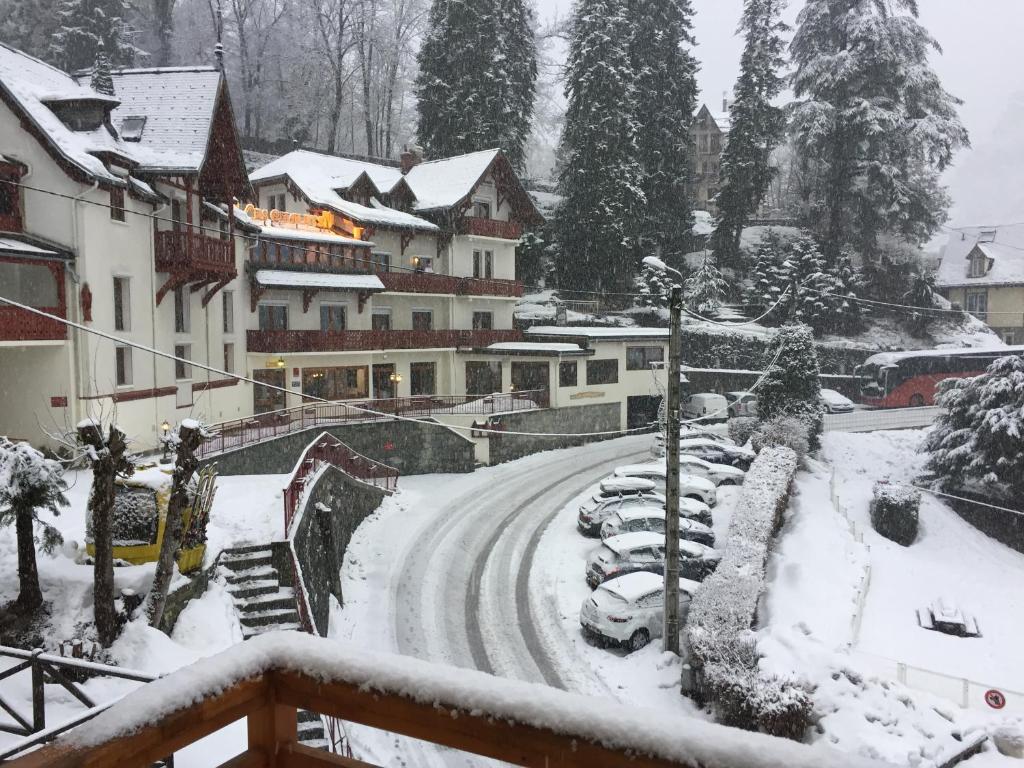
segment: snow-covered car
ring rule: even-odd
[[[616,512],[634,509],[643,509],[664,510],[665,499],[663,495],[655,493],[645,493],[628,496],[602,498],[596,495],[579,507],[577,522],[577,527],[580,533],[589,536],[595,536],[599,535],[601,525],[609,517]]]
[[[735,441],[728,437],[709,430],[686,428],[680,430],[680,446],[695,441],[708,442],[728,446],[736,446]],[[666,453],[664,432],[656,432],[652,441],[651,455],[657,458],[663,458]]]
[[[709,422],[719,421],[724,422],[728,420],[728,403],[724,395],[713,393],[696,393],[688,397],[683,401],[681,410],[684,418]]]
[[[634,532],[608,538],[588,556],[586,564],[586,581],[592,588],[611,578],[639,571],[648,571],[659,574],[663,573],[665,557],[665,535],[648,532]],[[695,542],[682,540],[679,542],[680,576],[698,581],[702,581],[717,568],[722,556],[716,549]]]
[[[638,650],[663,634],[664,578],[649,572],[637,572],[610,580],[600,585],[581,605],[580,622],[585,638],[604,645],[614,644],[624,646],[632,651]],[[687,579],[679,579],[679,617],[681,624],[686,621],[692,596],[701,585],[697,582]]]
[[[707,479],[690,475],[686,476],[680,475],[680,497],[693,499],[701,501],[709,507],[714,507],[717,503],[716,483]],[[666,466],[665,461],[644,464],[628,465],[616,468],[614,475],[620,477],[638,477],[651,480],[657,484],[660,492],[664,490],[666,481]]]
[[[712,482],[717,486],[726,485],[741,485],[745,476],[745,472],[738,468],[724,464],[711,463],[690,455],[681,455],[680,460],[680,470],[681,474],[691,477],[706,479]]]
[[[835,390],[829,389],[821,389],[819,401],[828,413],[847,413],[851,412],[855,409],[855,405],[851,400]]]
[[[646,509],[638,509],[634,508],[613,513],[601,524],[600,533],[602,540],[621,534],[642,531],[648,531],[664,534],[666,525],[666,510]],[[714,532],[709,526],[681,514],[679,522],[679,538],[713,547],[715,542]],[[691,500],[685,499],[684,501],[697,504]]]
[[[595,497],[607,498],[621,496],[635,495],[656,492],[657,486],[653,481],[641,478],[621,478],[613,476],[602,480],[599,484]]]
[[[722,554],[712,547],[692,541],[680,540],[679,544],[680,564],[680,576],[700,582],[704,580],[707,576],[714,572],[721,560]]]
[[[731,417],[756,417],[758,414],[758,403],[757,396],[751,392],[741,391],[725,392],[725,397],[728,404],[728,415]]]
[[[750,449],[731,445],[727,445],[704,439],[692,439],[679,442],[681,454],[692,456],[714,464],[723,464],[735,467],[746,471],[756,457],[756,453]]]

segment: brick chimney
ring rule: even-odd
[[[407,174],[415,166],[422,162],[422,149],[415,145],[408,145],[400,155],[400,170],[403,175]]]

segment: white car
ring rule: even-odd
[[[716,486],[727,485],[741,485],[746,474],[743,470],[725,464],[711,463],[691,455],[681,455],[680,460],[680,473],[692,477],[702,478],[713,482]]]
[[[832,414],[839,413],[848,413],[854,411],[855,407],[854,403],[848,398],[836,391],[831,389],[820,389],[820,402],[827,412]]]
[[[641,478],[621,478],[613,476],[600,481],[598,493],[594,497],[608,498],[618,496],[636,495],[646,493],[652,493],[656,491],[656,484],[652,481]]]
[[[683,401],[683,418],[704,421],[729,421],[729,402],[723,395],[719,395],[712,392],[698,392],[697,394],[691,395]]]
[[[751,392],[743,391],[725,392],[725,397],[728,403],[728,413],[730,417],[756,417],[758,414],[758,403],[757,396]]]
[[[709,507],[714,507],[717,503],[716,483],[704,478],[690,475],[686,476],[680,476],[680,498],[691,498],[702,502]],[[665,461],[644,464],[628,465],[616,468],[614,474],[619,477],[638,477],[651,480],[656,483],[661,491],[665,489],[666,477],[666,468]]]
[[[680,447],[693,441],[710,442],[720,446],[736,446],[735,441],[728,437],[711,431],[684,427],[680,431]],[[662,458],[666,455],[665,438],[664,432],[655,433],[651,448],[651,455],[657,458]]]
[[[599,586],[581,605],[580,622],[585,636],[604,645],[611,644],[624,645],[632,651],[638,650],[663,634],[664,578],[648,572],[638,572],[610,580]],[[701,584],[687,579],[679,579],[679,618],[681,624],[685,623],[691,598]]]
[[[593,588],[607,580],[633,572],[644,571],[661,574],[664,570],[665,560],[665,535],[642,531],[614,536],[603,541],[602,545],[591,552],[586,561],[585,577],[588,584]],[[721,553],[713,548],[692,541],[680,540],[678,544],[679,554],[680,576],[701,582],[716,569],[721,559]]]
[[[603,497],[596,495],[582,505],[578,510],[577,526],[580,533],[590,536],[595,536],[599,534],[602,523],[613,514],[620,511],[631,509],[646,509],[663,510],[666,501],[663,495],[655,493],[645,493],[627,496]]]
[[[650,509],[638,509],[634,508],[613,513],[601,525],[600,533],[602,540],[625,533],[648,531],[664,534],[666,525],[666,510]],[[711,527],[681,513],[679,523],[679,538],[713,547],[716,540]],[[686,499],[682,501],[698,504],[692,500]]]

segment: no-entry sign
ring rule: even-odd
[[[997,709],[1001,709],[1005,707],[1006,701],[1005,695],[997,689],[989,689],[984,695],[985,702],[992,708]]]

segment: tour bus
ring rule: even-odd
[[[978,349],[973,348],[926,350],[875,354],[854,370],[860,379],[861,400],[865,405],[882,408],[919,407],[933,404],[938,383],[945,379],[977,376],[984,372],[993,361],[1001,357],[1024,354],[1024,346]]]

